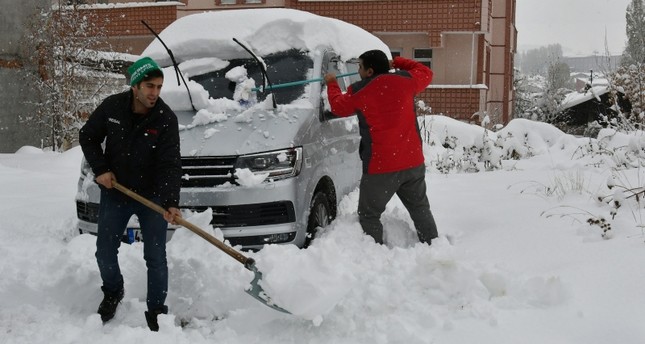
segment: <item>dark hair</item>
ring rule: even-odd
[[[390,65],[389,60],[384,52],[380,50],[372,50],[365,52],[358,57],[362,60],[363,68],[366,70],[372,68],[375,74],[387,73],[390,69]]]

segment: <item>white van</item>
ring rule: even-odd
[[[240,245],[246,249],[260,249],[264,244],[290,243],[302,247],[308,245],[318,227],[325,227],[335,217],[339,200],[358,186],[360,174],[358,122],[356,117],[338,118],[329,113],[322,80],[324,73],[349,74],[358,70],[357,58],[364,50],[381,49],[389,55],[388,47],[376,37],[355,26],[338,20],[289,9],[253,9],[210,12],[182,17],[160,33],[160,38],[172,52],[187,85],[182,82],[179,86],[170,56],[159,40],[155,40],[141,55],[153,57],[164,69],[165,78],[161,98],[172,107],[179,118],[183,175],[180,206],[185,212],[213,208],[212,226],[220,228],[232,246]],[[76,198],[80,232],[96,233],[100,191],[88,166],[84,162]],[[138,222],[133,217],[124,236],[129,241],[135,240]],[[359,78],[357,74],[338,79],[342,89]]]

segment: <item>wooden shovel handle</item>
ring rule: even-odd
[[[175,216],[174,221],[178,224],[187,228],[229,255],[244,265],[247,269],[252,270],[254,264],[254,260],[245,256],[195,225],[187,221],[180,217]],[[115,188],[123,193],[162,215],[167,211],[157,204],[145,198],[131,190],[120,184],[116,180],[112,180],[112,183]]]

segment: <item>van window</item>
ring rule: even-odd
[[[328,62],[324,67],[324,73],[333,73],[337,75],[349,73],[358,73],[359,63],[359,59],[354,59],[344,62],[337,56],[329,54]],[[340,118],[332,113],[329,109],[330,108],[328,100],[324,99],[321,99],[321,110],[319,118],[321,122]],[[346,93],[348,86],[360,80],[360,76],[357,74],[347,77],[337,78],[338,83],[341,90]]]
[[[244,66],[247,71],[248,77],[254,79],[256,86],[263,86],[263,80],[261,69],[257,61],[251,58],[229,60],[229,65],[223,69],[195,76],[188,78],[203,86],[212,99],[225,98],[233,99],[236,84],[225,77],[228,71],[235,67]],[[273,85],[304,80],[308,79],[308,73],[313,67],[313,62],[305,53],[294,49],[262,57],[262,59],[266,64],[268,77]],[[304,93],[305,85],[300,85],[274,89],[273,93],[278,104],[288,104],[301,97]],[[264,92],[257,92],[257,97],[258,101],[264,100],[270,94],[269,90]]]
[[[347,71],[347,73],[358,73],[359,65],[359,59],[358,61],[357,57],[346,62],[345,64]],[[360,81],[360,76],[357,74],[349,77],[350,83],[351,84],[355,82]]]
[[[337,75],[351,73],[358,73],[359,64],[359,60],[355,58],[348,61],[342,61],[338,56],[334,56],[330,58],[325,69],[324,68],[325,73],[329,72]],[[340,87],[343,92],[345,92],[349,85],[360,80],[360,76],[357,74],[348,77],[338,78],[337,80]]]

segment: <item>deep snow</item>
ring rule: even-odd
[[[126,295],[114,319],[103,327],[96,310],[101,297],[100,279],[94,258],[95,237],[76,232],[74,200],[81,156],[78,147],[61,154],[25,147],[14,154],[0,154],[1,221],[0,261],[0,343],[112,343],[117,342],[166,343],[634,343],[645,342],[645,302],[643,297],[645,245],[642,229],[642,209],[633,198],[625,199],[614,220],[609,216],[610,206],[594,201],[598,195],[611,195],[606,182],[633,187],[642,185],[643,173],[639,167],[615,170],[616,159],[598,154],[579,154],[586,144],[604,142],[605,149],[642,152],[643,133],[624,135],[605,130],[601,141],[570,137],[543,123],[515,120],[492,137],[525,136],[534,156],[516,160],[502,159],[502,169],[488,172],[439,174],[434,167],[439,158],[450,152],[439,145],[426,145],[428,193],[441,236],[431,247],[419,244],[406,211],[395,197],[382,217],[386,232],[386,246],[377,245],[361,232],[356,213],[358,191],[340,201],[340,216],[304,251],[292,246],[271,246],[251,255],[264,275],[264,287],[278,304],[292,311],[295,316],[272,311],[243,292],[252,276],[243,266],[185,228],[177,232],[168,245],[170,273],[169,315],[160,317],[161,332],[150,333],[145,324],[145,270],[141,244],[122,245],[120,259],[126,283]],[[483,129],[436,115],[425,119],[438,143],[448,134],[477,145]],[[210,214],[206,212],[187,219],[221,238],[221,231],[209,227]],[[612,225],[605,239],[602,230],[585,222],[592,215],[605,217]]]
[[[254,300],[243,291],[253,276],[243,266],[188,230],[178,230],[168,245],[170,288],[167,302],[171,314],[160,317],[161,331],[153,334],[145,325],[145,266],[140,243],[121,246],[120,261],[125,280],[126,295],[114,319],[104,326],[96,310],[101,298],[99,274],[94,257],[95,237],[77,233],[74,201],[82,154],[78,147],[61,154],[25,147],[14,154],[0,154],[0,343],[452,343],[588,343],[645,343],[644,257],[643,205],[622,188],[642,187],[645,139],[642,132],[627,135],[604,130],[598,140],[571,137],[544,123],[516,119],[496,133],[440,116],[429,116],[421,120],[431,139],[425,147],[428,194],[441,236],[430,247],[418,243],[407,212],[395,197],[382,217],[386,233],[386,246],[377,245],[362,233],[356,214],[358,190],[340,200],[339,217],[304,251],[292,246],[271,246],[250,255],[264,274],[263,286],[276,302],[295,314],[281,314]],[[312,41],[290,40],[290,47],[309,48],[319,44],[337,45],[352,54],[381,46],[381,42],[362,40],[362,30],[337,22],[334,30],[317,32],[315,20],[292,11],[294,18],[269,25],[258,17],[254,30],[204,30],[160,33],[174,50],[185,73],[199,72],[204,62],[213,66],[223,61],[200,61],[181,54],[197,54],[195,47],[244,53],[230,38],[237,35],[259,53],[266,52],[290,30]],[[162,98],[178,109],[190,108],[182,87],[177,87],[171,70],[167,70]],[[194,82],[189,82],[199,110],[209,110],[211,100]],[[221,232],[208,226],[211,214],[206,212],[187,219],[221,238]],[[185,43],[209,31],[221,40],[186,47]],[[603,216],[612,226],[608,232],[585,221]],[[622,203],[613,220],[611,204],[595,201],[601,195]],[[479,156],[497,169],[478,173],[463,173],[485,167]],[[152,44],[149,53],[165,56],[158,43]],[[214,23],[209,13],[195,18]]]

